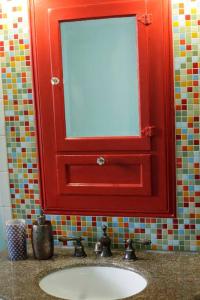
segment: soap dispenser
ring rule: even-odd
[[[54,246],[53,239],[51,222],[46,220],[46,218],[43,212],[41,212],[40,216],[37,217],[37,221],[33,223],[32,230],[32,234],[31,234],[33,253],[35,258],[40,260],[44,260],[48,259],[52,257],[54,253]]]

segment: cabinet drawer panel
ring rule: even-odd
[[[59,190],[59,194],[90,194],[99,195],[103,194],[122,195],[151,195],[151,179],[150,173],[151,155],[147,154],[111,155],[105,154],[107,155],[69,155],[57,156],[57,175]],[[103,164],[99,165],[99,159],[103,160]]]

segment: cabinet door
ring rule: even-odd
[[[166,216],[173,215],[175,210],[174,116],[173,97],[173,77],[169,3],[163,0],[99,1],[89,0],[37,1],[31,0],[31,25],[35,91],[41,176],[42,204],[47,213],[59,213],[109,215],[137,215]]]
[[[148,45],[146,29],[140,18],[145,12],[145,1],[133,1],[128,3],[108,3],[77,7],[56,8],[48,11],[49,31],[49,43],[51,59],[51,73],[46,76],[52,79],[53,86],[51,90],[54,106],[56,137],[57,151],[126,150],[150,150],[150,138],[142,134],[142,130],[149,125],[148,72]]]

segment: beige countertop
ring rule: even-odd
[[[7,253],[0,253],[0,299],[11,300],[22,300],[58,299],[44,293],[38,286],[39,279],[53,270],[60,269],[77,265],[83,265],[87,264],[91,265],[115,265],[120,267],[132,269],[143,275],[149,281],[146,289],[139,294],[125,299],[133,299],[174,300],[178,299],[183,300],[187,300],[191,299],[200,300],[200,253],[168,252],[159,252],[137,251],[138,260],[128,262],[123,260],[123,253],[119,251],[113,251],[113,257],[104,259],[102,258],[96,258],[92,250],[86,249],[89,257],[83,258],[73,258],[71,249],[61,249],[55,248],[55,255],[52,259],[45,261],[36,261],[30,253],[28,260],[12,262],[7,259]]]

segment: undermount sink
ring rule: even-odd
[[[110,300],[121,299],[135,295],[142,291],[147,285],[147,280],[136,272],[129,270],[116,267],[100,266],[76,266],[51,273],[44,277],[39,284],[40,288],[48,294],[62,299],[75,300]]]

